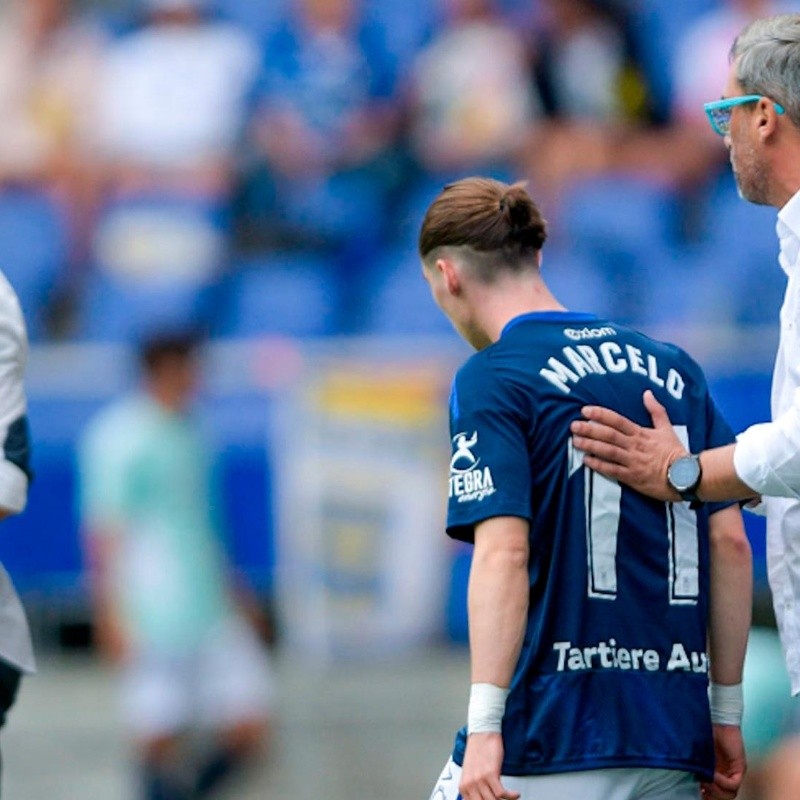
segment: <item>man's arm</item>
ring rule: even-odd
[[[121,542],[121,537],[118,532],[105,528],[101,530],[96,526],[92,526],[86,535],[86,547],[93,612],[95,642],[102,656],[113,664],[120,664],[126,659],[128,647],[127,636],[117,604],[117,593],[113,585],[115,571],[114,566],[118,559]]]
[[[644,404],[651,416],[653,428],[645,428],[617,413],[603,407],[587,406],[582,410],[586,421],[574,421],[571,427],[575,446],[586,453],[585,464],[592,469],[657,499],[675,501],[681,498],[667,483],[667,469],[674,460],[688,453],[675,434],[665,408],[655,398],[649,389],[644,394]],[[718,501],[756,497],[758,493],[740,478],[734,463],[736,444],[705,451],[699,455],[703,475],[696,494],[704,501]]]
[[[709,649],[712,681],[711,706],[716,758],[714,782],[704,785],[704,796],[718,800],[733,800],[743,780],[746,764],[740,724],[741,702],[741,686],[748,633],[751,621],[752,593],[752,560],[750,546],[745,533],[739,509],[733,505],[714,514],[710,517],[710,582]]]
[[[467,745],[459,790],[464,800],[483,800],[494,797],[515,800],[520,794],[503,789],[500,778],[504,751],[500,725],[505,698],[518,660],[526,625],[529,598],[528,555],[529,522],[518,517],[495,517],[479,523],[475,529],[475,545],[469,581],[468,600],[472,690],[469,716]],[[487,691],[491,698],[502,698],[493,709],[486,707],[480,691]]]

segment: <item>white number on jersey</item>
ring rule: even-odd
[[[582,468],[584,475],[584,501],[588,559],[587,568],[588,581],[587,592],[589,597],[613,600],[617,598],[617,573],[616,562],[621,506],[621,486],[616,482],[591,470],[582,463],[583,453],[575,448],[571,438],[568,443],[569,478]],[[696,604],[699,593],[699,555],[697,517],[687,502],[666,504],[667,526],[669,541],[669,601],[671,605]],[[675,433],[688,450],[688,432],[686,426],[674,426]]]

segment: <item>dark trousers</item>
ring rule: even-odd
[[[0,659],[0,728],[4,725],[6,718],[6,714],[15,702],[22,674],[18,669],[5,662]],[[2,762],[0,759],[0,775]]]

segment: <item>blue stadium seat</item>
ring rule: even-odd
[[[43,336],[46,308],[61,277],[65,263],[67,243],[64,221],[59,210],[51,200],[42,193],[23,190],[8,190],[0,193],[0,268],[17,292],[25,314],[30,338],[35,341]]]
[[[332,265],[321,257],[298,253],[273,253],[248,258],[234,265],[234,270],[223,286],[222,304],[212,326],[215,335],[235,337],[249,337],[270,334],[300,337],[312,337],[335,333],[339,292]]]
[[[380,259],[374,271],[373,288],[369,295],[367,314],[367,332],[378,334],[414,334],[419,335],[453,333],[453,328],[435,304],[421,272],[421,265],[415,247],[399,246]]]
[[[134,340],[156,329],[204,327],[206,323],[206,310],[227,250],[227,219],[224,209],[211,198],[163,194],[146,194],[108,203],[98,225],[93,257],[95,262],[82,298],[77,333],[79,337],[94,340]]]
[[[191,283],[171,284],[148,286],[136,281],[118,280],[102,274],[93,274],[90,278],[81,301],[82,307],[77,333],[78,338],[93,341],[137,341],[150,333],[171,330],[202,329],[207,325],[207,311],[213,287]]]
[[[650,265],[655,261],[662,263],[671,259],[679,228],[679,207],[676,197],[655,183],[630,177],[610,175],[577,183],[565,199],[560,215],[562,222],[557,234],[565,241],[574,258],[588,261],[594,270],[607,281],[609,302],[608,313],[621,322],[641,323],[646,320],[652,288],[653,271]]]
[[[776,216],[774,208],[750,204],[739,197],[732,178],[727,174],[707,202],[707,229],[693,256],[696,314],[699,320],[740,323],[774,323],[781,305],[786,285],[786,276],[778,263],[779,247],[775,232]],[[709,297],[715,298],[713,303],[708,302]]]

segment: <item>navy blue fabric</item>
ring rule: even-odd
[[[733,442],[733,434],[714,406],[700,368],[682,351],[611,322],[566,312],[524,315],[507,326],[499,341],[473,356],[457,373],[451,398],[451,462],[448,534],[471,542],[477,523],[496,516],[515,516],[530,520],[530,603],[527,627],[503,722],[505,753],[503,774],[522,775],[614,767],[676,768],[711,778],[714,761],[707,696],[706,624],[708,611],[708,517],[724,504],[703,507],[693,518],[687,504],[663,504],[601,478],[582,466],[582,456],[571,451],[569,427],[586,403],[608,406],[644,425],[651,424],[642,403],[643,390],[652,389],[676,426],[686,426],[692,452]],[[614,590],[609,590],[590,565],[602,563],[602,545],[608,545],[613,538]],[[599,518],[590,538],[587,520],[599,497],[610,502],[613,525]],[[687,575],[676,549],[686,556],[687,523],[694,577],[691,591],[675,575]],[[463,728],[457,735],[454,758],[461,765],[467,736]],[[601,540],[593,538],[596,530],[614,531]]]

